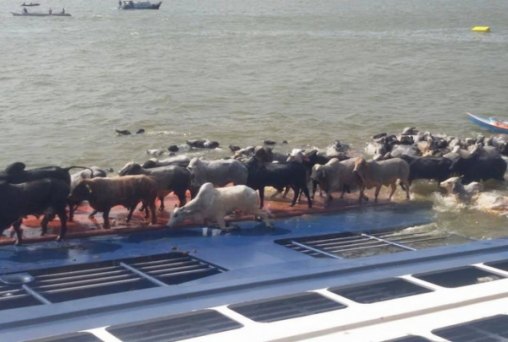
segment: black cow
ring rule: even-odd
[[[13,184],[17,184],[48,178],[57,179],[63,181],[70,187],[71,185],[71,177],[69,173],[70,170],[76,168],[86,169],[90,170],[93,178],[93,170],[87,167],[77,166],[72,166],[64,168],[56,166],[49,166],[25,170],[26,166],[23,162],[16,162],[7,166],[4,171],[0,171],[0,181],[4,181]],[[74,204],[69,202],[70,221],[72,221],[74,208]]]
[[[0,233],[13,224],[17,237],[16,244],[22,244],[22,232],[20,227],[22,222],[22,218],[28,215],[39,215],[44,214],[44,218],[41,223],[42,231],[43,236],[47,231],[47,225],[51,217],[56,214],[59,218],[61,222],[61,227],[60,232],[57,238],[59,241],[65,237],[67,226],[66,208],[68,195],[70,190],[69,186],[65,181],[52,178],[41,179],[17,184],[10,184],[4,181],[0,181]]]
[[[286,187],[290,187],[294,190],[294,195],[291,206],[295,205],[301,189],[306,196],[308,201],[308,207],[311,208],[312,204],[307,185],[307,171],[305,167],[302,163],[295,162],[281,163],[264,163],[258,160],[256,157],[251,157],[245,164],[248,170],[247,186],[259,191],[260,199],[260,208],[262,208],[264,204],[264,190],[265,186],[271,186],[281,191]]]
[[[462,181],[463,184],[468,184],[473,181],[478,181],[491,179],[500,180],[504,180],[504,175],[507,168],[507,164],[505,160],[500,157],[495,157],[483,156],[478,152],[476,152],[467,158],[459,158],[452,163],[450,170],[452,173],[457,173],[463,176]]]
[[[399,158],[406,160],[410,167],[409,183],[411,186],[412,180],[419,179],[436,180],[438,183],[439,188],[439,183],[451,177],[451,172],[450,168],[453,162],[450,159],[442,157],[413,157],[406,155],[404,155]]]

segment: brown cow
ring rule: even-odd
[[[149,209],[151,213],[151,223],[155,225],[156,221],[155,201],[157,194],[157,184],[151,177],[143,175],[137,175],[135,176],[109,177],[101,178],[85,179],[77,186],[73,190],[70,196],[71,200],[76,201],[82,201],[87,200],[92,208],[99,212],[103,212],[104,224],[104,228],[110,228],[109,219],[109,213],[112,207],[116,205],[122,205],[129,209],[129,213],[126,219],[128,223],[136,206],[141,202],[145,208]],[[147,210],[147,218],[148,216],[148,209]]]

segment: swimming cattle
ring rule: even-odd
[[[500,157],[483,156],[480,151],[473,152],[470,157],[464,158],[461,157],[454,161],[450,167],[450,171],[463,176],[462,179],[463,184],[467,184],[473,181],[478,181],[491,179],[503,181],[507,166],[506,161]]]
[[[208,182],[201,186],[196,197],[181,208],[175,208],[168,223],[171,228],[178,223],[188,219],[194,221],[206,223],[208,221],[216,222],[221,229],[226,229],[225,215],[233,213],[235,211],[239,211],[245,214],[250,214],[261,217],[265,224],[270,228],[271,225],[268,219],[268,214],[263,210],[259,209],[258,197],[256,191],[244,185],[239,185],[220,188],[214,188],[212,183]]]

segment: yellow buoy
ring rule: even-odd
[[[474,32],[490,32],[490,27],[488,26],[475,26],[470,29]]]

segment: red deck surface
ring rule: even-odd
[[[132,232],[151,229],[165,229],[170,213],[178,202],[176,196],[169,194],[165,200],[165,211],[158,212],[156,225],[149,224],[149,220],[144,218],[144,213],[136,209],[130,222],[126,222],[128,210],[120,205],[112,208],[109,216],[111,229],[103,229],[103,222],[102,213],[97,213],[94,218],[88,218],[93,209],[84,203],[76,210],[73,222],[68,222],[68,228],[66,238],[84,237],[91,236]],[[359,207],[357,193],[346,195],[344,199],[340,200],[336,194],[331,204],[325,208],[323,199],[316,194],[312,209],[308,209],[306,198],[302,197],[301,203],[297,203],[294,207],[290,207],[290,199],[292,195],[291,191],[287,198],[270,199],[270,193],[265,194],[265,200],[264,209],[268,211],[272,219],[284,217],[297,216],[307,214],[316,214],[330,212],[336,212]],[[44,236],[40,236],[40,220],[31,215],[23,220],[23,244],[27,243],[54,240],[60,229],[60,222],[57,217],[48,225],[48,233]],[[381,190],[380,199],[376,205],[373,201],[363,202],[362,206],[382,205],[389,203],[385,200],[388,195]],[[0,245],[12,244],[15,240],[6,236],[0,236]],[[228,221],[252,220],[253,216],[235,217]],[[180,228],[198,226],[197,222],[185,222]],[[4,232],[5,235],[13,234],[12,227]],[[368,193],[369,198],[373,198],[372,194]],[[157,201],[157,209],[160,203]]]

